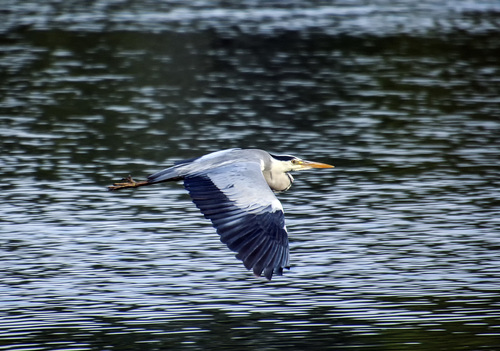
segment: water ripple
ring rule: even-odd
[[[134,5],[100,0],[84,6],[71,1],[42,4],[13,1],[3,10],[0,103],[1,186],[0,349],[72,350],[259,349],[368,349],[467,350],[494,349],[498,343],[499,222],[498,218],[499,124],[498,5],[488,1],[441,3],[378,0],[372,3],[332,4],[304,2],[298,8],[288,4],[247,2],[222,8],[206,2],[149,1]],[[219,241],[216,233],[191,202],[181,184],[166,184],[127,192],[109,193],[104,187],[130,173],[139,179],[178,160],[222,148],[239,146],[258,147],[278,153],[288,153],[337,165],[333,171],[298,173],[292,191],[279,195],[287,215],[292,261],[291,270],[269,283],[253,277]]]

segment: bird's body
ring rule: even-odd
[[[289,268],[289,257],[288,238],[284,220],[283,206],[273,193],[288,190],[294,179],[288,172],[296,170],[314,168],[331,168],[332,166],[320,163],[305,161],[293,156],[276,156],[259,149],[229,149],[219,151],[197,158],[178,162],[173,166],[148,176],[147,181],[135,182],[130,176],[125,182],[109,187],[110,190],[143,186],[168,181],[182,180],[193,201],[207,219],[211,220],[221,239],[229,248],[237,253],[236,257],[242,260],[247,269],[252,269],[255,275],[259,276],[263,275],[270,280],[273,274],[282,275],[283,268]]]
[[[156,183],[178,177],[183,177],[195,174],[214,170],[215,168],[224,167],[231,165],[239,166],[243,165],[259,167],[269,187],[274,191],[286,191],[291,185],[294,179],[287,172],[280,161],[263,150],[253,149],[229,149],[215,152],[209,154],[201,157],[185,161],[180,161],[174,166],[149,176],[148,180]]]

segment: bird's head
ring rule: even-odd
[[[282,162],[283,165],[287,172],[290,171],[305,170],[315,168],[332,168],[335,166],[327,164],[311,161],[304,160],[294,156],[288,155],[270,155],[275,159]]]

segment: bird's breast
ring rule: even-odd
[[[294,180],[291,174],[282,172],[278,173],[274,172],[263,172],[265,178],[270,188],[274,191],[278,192],[282,192],[288,190],[291,186]]]

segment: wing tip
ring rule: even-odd
[[[280,266],[276,267],[269,266],[260,272],[254,268],[253,272],[256,277],[260,277],[264,276],[268,281],[271,281],[273,276],[274,275],[278,276],[282,276],[283,275],[283,271],[285,268],[290,271],[290,266],[286,266],[284,267]]]

